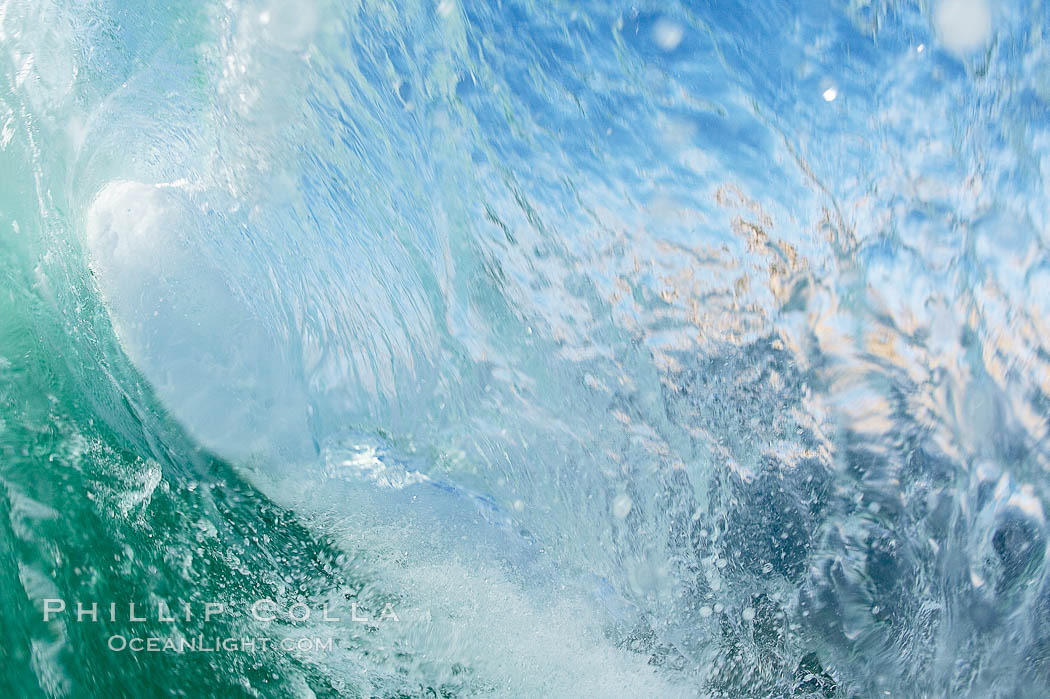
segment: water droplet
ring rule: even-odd
[[[969,53],[986,45],[991,38],[992,30],[992,19],[987,0],[941,0],[934,13],[934,27],[939,38],[949,50],[957,54]]]
[[[684,31],[682,27],[675,23],[668,20],[660,20],[655,25],[653,29],[653,37],[662,50],[670,52],[677,48],[684,36]]]

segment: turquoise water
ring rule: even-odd
[[[1046,4],[1008,0],[654,3],[562,2],[141,2],[6,0],[0,13],[0,696],[527,697],[1043,697],[1050,694],[1050,595],[1045,508],[1050,492],[1050,55]]]

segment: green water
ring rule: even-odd
[[[136,601],[141,609],[164,599],[174,608],[204,602],[283,597],[290,590],[348,586],[345,575],[331,566],[339,552],[314,538],[288,514],[258,495],[221,462],[194,449],[158,409],[141,387],[128,367],[102,355],[103,340],[75,343],[89,333],[70,333],[57,310],[33,290],[30,274],[8,244],[1,259],[5,293],[0,297],[0,452],[0,541],[0,693],[4,696],[259,696],[293,695],[294,677],[321,695],[334,692],[308,665],[277,653],[117,653],[106,646],[111,636],[238,635],[246,631],[244,620],[213,619],[206,627],[199,619],[173,624],[128,622],[126,604]],[[119,620],[75,623],[66,616],[43,623],[43,599],[121,604]],[[125,429],[119,435],[99,417],[101,407]]]
[[[37,198],[30,171],[6,167],[0,181],[0,320],[0,611],[0,696],[142,697],[147,696],[355,696],[359,691],[326,675],[323,656],[283,651],[278,642],[295,631],[289,619],[264,624],[250,617],[250,603],[267,598],[284,610],[296,601],[324,595],[361,602],[393,599],[375,590],[350,553],[318,538],[286,511],[259,494],[222,461],[196,448],[164,413],[117,346],[105,314],[89,290],[89,279],[76,272],[71,237],[58,246],[72,251],[64,260],[47,253],[44,241],[72,226],[57,203],[43,221],[33,205]],[[207,639],[199,648],[215,648],[215,638],[270,638],[274,645],[244,651],[152,652],[113,651],[111,638],[198,639]],[[375,671],[394,655],[389,648],[368,649],[373,627],[363,625],[340,638],[341,651],[373,658]],[[377,683],[393,693],[431,690],[395,673]],[[99,604],[98,622],[71,614],[76,602]],[[44,623],[47,599],[66,601],[69,610]],[[224,604],[226,612],[204,621],[205,604]],[[14,148],[3,154],[5,162],[33,159]],[[157,602],[167,604],[175,623],[158,618]],[[135,604],[145,622],[130,621],[129,604]],[[117,605],[114,622],[108,612],[111,602]]]
[[[1050,421],[1050,247],[1046,177],[1050,170],[1048,7],[1044,2],[768,0],[667,4],[451,0],[437,2],[218,0],[187,2],[0,0],[0,697],[191,697],[1046,696],[1050,675]]]

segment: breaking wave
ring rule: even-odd
[[[685,3],[217,1],[176,2],[0,2],[0,522],[0,685],[12,696],[749,696],[1046,696],[1050,691],[1050,576],[1046,559],[1050,456],[1050,12],[1043,2],[841,0]],[[106,639],[147,635],[171,639],[269,636],[336,643],[254,645],[243,652],[117,652]],[[173,618],[105,613],[110,603],[190,610]],[[319,609],[350,604],[370,621],[322,619]],[[276,610],[313,609],[306,617],[246,613],[260,599]],[[98,621],[73,614],[76,602],[102,604]]]

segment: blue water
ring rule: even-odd
[[[300,696],[1047,696],[1050,692],[1050,577],[1046,561],[1050,439],[1050,9],[1040,0],[644,3],[441,0],[434,2],[82,2],[9,0],[0,5],[0,246],[0,309],[10,321],[0,335],[1,540],[12,552],[0,567],[0,611],[22,610],[1,637],[28,672],[0,671],[20,695],[93,696],[123,692]],[[377,629],[307,625],[296,633],[334,633],[343,645],[322,654],[217,654],[189,672],[180,660],[108,653],[104,633],[37,620],[44,598],[132,594],[177,599],[258,595],[253,578],[282,600],[320,603],[351,579],[398,606],[400,621]],[[68,541],[50,521],[90,533]],[[109,544],[131,561],[121,568],[108,563]],[[249,493],[213,507],[209,493]]]

